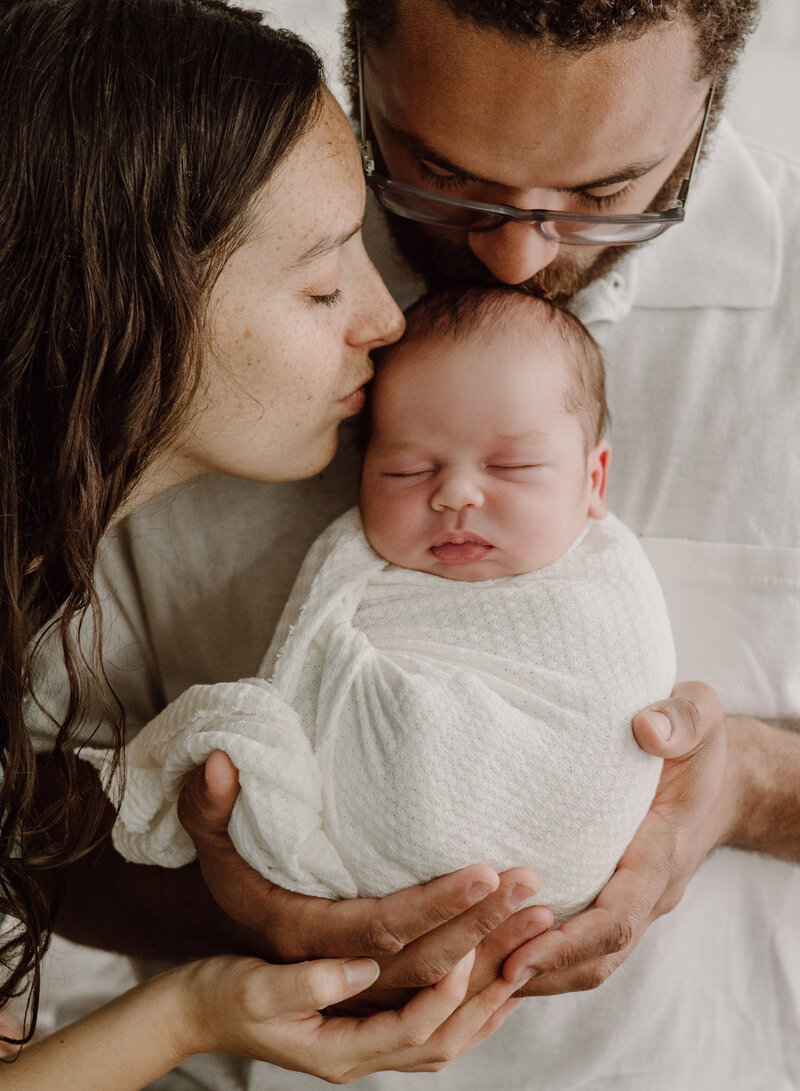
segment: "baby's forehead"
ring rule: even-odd
[[[433,383],[440,378],[458,384],[461,379],[478,393],[493,391],[499,379],[524,379],[533,389],[538,381],[556,382],[565,389],[572,383],[577,366],[574,351],[558,336],[538,323],[536,329],[526,328],[525,324],[498,329],[480,327],[455,335],[434,330],[416,329],[382,352],[376,367],[376,391],[407,387],[421,398]]]

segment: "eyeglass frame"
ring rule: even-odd
[[[365,180],[381,204],[381,191],[417,194],[436,203],[451,207],[468,209],[499,216],[498,222],[486,226],[462,227],[456,224],[419,219],[392,208],[387,210],[398,216],[437,226],[471,233],[493,231],[509,222],[540,224],[551,222],[566,222],[592,224],[637,224],[658,226],[659,230],[645,239],[613,241],[578,240],[557,236],[547,238],[565,245],[591,245],[598,246],[633,245],[657,237],[669,228],[683,222],[685,215],[685,206],[692,178],[704,140],[715,92],[715,82],[711,83],[707,97],[702,121],[689,170],[679,189],[674,206],[664,211],[622,214],[599,214],[559,212],[545,209],[521,209],[515,206],[476,201],[439,194],[431,190],[394,180],[376,172],[372,144],[366,135],[367,116],[364,92],[363,61],[360,32],[356,30],[356,50],[360,130],[359,147]]]

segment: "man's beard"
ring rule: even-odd
[[[503,283],[473,254],[466,241],[459,243],[432,233],[419,223],[385,212],[387,223],[397,250],[413,271],[423,278],[429,292],[460,284],[497,285]],[[580,264],[575,253],[580,247],[563,246],[556,258],[536,274],[514,287],[521,292],[546,299],[558,305],[566,305],[576,293],[611,270],[632,250],[644,244],[623,245],[603,248],[586,266]],[[674,200],[691,158],[691,149],[684,155],[649,206],[648,211],[670,207]],[[537,230],[532,223],[527,230]]]
[[[401,256],[415,273],[422,277],[429,292],[455,285],[472,284],[491,286],[503,283],[473,254],[469,247],[429,233],[420,223],[386,213],[387,223],[395,245]],[[561,253],[548,265],[527,280],[514,286],[521,292],[546,299],[558,305],[564,305],[581,289],[610,270],[631,250],[633,246],[619,246],[605,248],[587,266],[580,266],[572,255]]]

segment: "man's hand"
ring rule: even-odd
[[[242,948],[285,963],[335,956],[366,956],[375,958],[381,966],[380,989],[371,993],[370,1002],[394,1007],[393,990],[424,987],[442,979],[456,964],[536,893],[539,881],[534,872],[518,867],[499,876],[485,865],[474,866],[381,899],[333,901],[291,893],[265,880],[238,855],[226,830],[238,789],[237,771],[224,753],[214,752],[203,767],[193,771],[182,790],[178,806],[179,818],[193,840],[207,887],[231,921],[230,932]],[[525,910],[534,935],[550,925],[549,909]]]
[[[545,995],[597,988],[628,957],[651,922],[676,907],[694,873],[712,849],[727,840],[733,825],[736,791],[728,758],[728,742],[725,717],[715,691],[699,682],[677,685],[670,699],[640,712],[632,721],[635,738],[644,751],[664,758],[664,766],[654,802],[608,884],[598,896],[593,906],[560,927],[516,950],[504,964],[504,977],[520,985],[519,996]],[[499,929],[488,942],[492,944],[503,940]]]

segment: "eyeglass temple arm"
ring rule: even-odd
[[[366,112],[363,88],[363,61],[360,34],[360,28],[356,28],[356,46],[359,106],[360,141],[359,146],[364,173],[368,177],[373,174],[375,167],[372,145],[366,135]]]
[[[688,174],[682,183],[678,194],[676,203],[680,208],[684,208],[694,170],[699,158],[709,120],[711,109],[715,94],[715,81],[711,85],[706,103],[702,125],[695,148],[695,152],[691,162]]]

